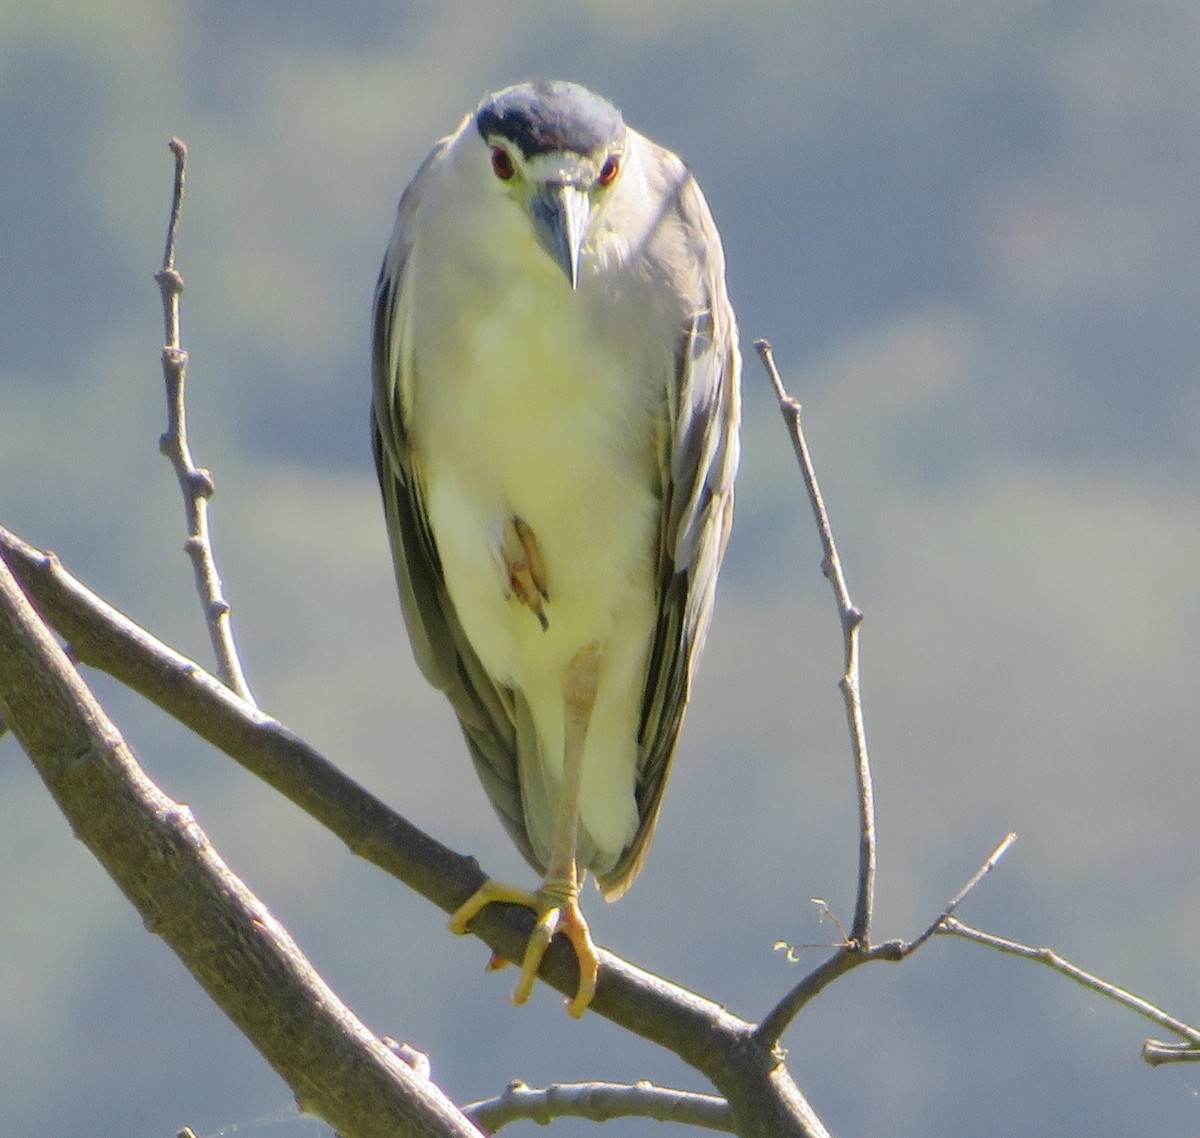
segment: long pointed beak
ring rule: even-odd
[[[573,290],[578,287],[580,254],[587,235],[590,213],[590,200],[586,192],[569,183],[545,183],[532,198],[532,213],[541,244],[566,276]]]

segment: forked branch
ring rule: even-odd
[[[754,343],[771,380],[801,468],[824,551],[823,571],[833,586],[845,640],[845,671],[842,682],[855,761],[860,813],[860,856],[858,893],[853,928],[829,958],[808,973],[761,1021],[755,1033],[764,1043],[775,1044],[797,1013],[838,977],[869,960],[903,960],[938,934],[959,936],[1004,953],[1043,963],[1083,986],[1133,1010],[1183,1037],[1183,1044],[1145,1040],[1142,1055],[1149,1064],[1200,1061],[1200,1031],[1141,998],[1070,963],[1052,949],[1031,947],[963,924],[953,916],[960,904],[995,866],[1017,838],[1010,832],[922,933],[910,941],[896,940],[873,945],[870,938],[876,854],[871,776],[863,723],[858,661],[858,634],[863,616],[850,599],[802,427],[800,404],[786,392],[766,340]],[[795,947],[787,946],[789,959],[798,959]]]

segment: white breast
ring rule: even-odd
[[[637,728],[655,612],[655,570],[660,482],[656,452],[671,358],[661,347],[649,352],[635,320],[619,331],[611,311],[623,271],[614,258],[587,258],[577,292],[543,251],[518,209],[470,233],[446,210],[423,231],[438,238],[436,262],[418,245],[409,266],[413,303],[409,433],[449,591],[465,631],[489,674],[526,694],[541,747],[541,756],[520,756],[522,781],[544,779],[534,794],[552,809],[526,819],[536,853],[549,846],[555,791],[562,761],[562,675],[579,648],[594,641],[604,647],[604,664],[585,755],[581,812],[581,861],[601,870],[615,861],[636,830],[635,782]],[[531,610],[510,595],[502,551],[504,525],[515,515],[531,527],[546,568],[548,630],[543,631]]]

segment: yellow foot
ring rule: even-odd
[[[506,525],[504,535],[504,558],[512,595],[533,612],[545,632],[550,624],[544,610],[544,602],[548,600],[545,568],[535,536],[530,526],[520,518],[513,516]]]
[[[563,896],[560,891],[545,888],[537,893],[512,887],[489,879],[450,918],[449,927],[452,932],[465,935],[470,920],[488,904],[497,901],[519,904],[534,910],[538,919],[526,949],[520,977],[512,995],[512,1003],[520,1005],[528,1000],[543,958],[555,933],[561,931],[575,949],[581,979],[576,994],[567,1004],[568,1013],[575,1018],[581,1017],[594,997],[598,974],[598,955],[586,921],[580,910],[575,896]],[[493,955],[488,966],[490,970],[504,966],[503,958]]]

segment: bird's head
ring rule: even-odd
[[[629,135],[620,112],[603,98],[574,83],[541,81],[510,87],[487,97],[478,107],[474,120],[494,176],[506,191],[528,214],[539,243],[567,277],[572,289],[578,287],[580,260],[594,213],[620,180]]]

